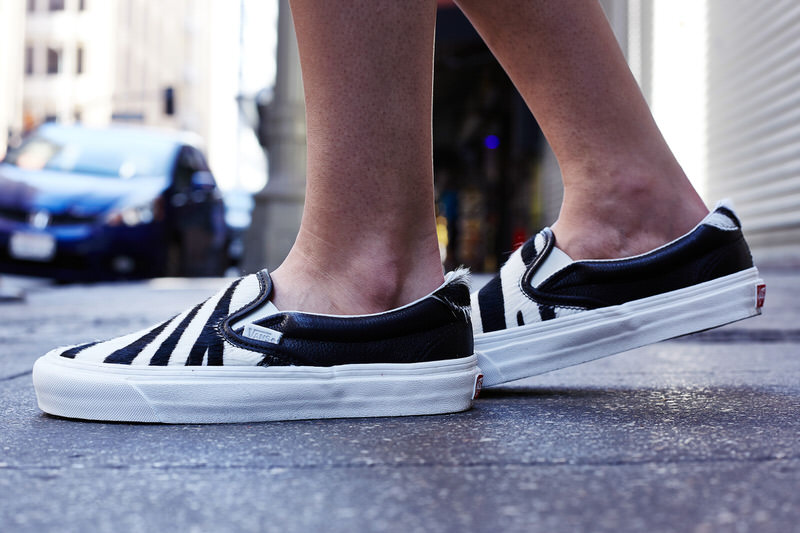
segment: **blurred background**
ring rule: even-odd
[[[0,239],[0,273],[43,276],[66,282],[162,276],[215,276],[278,266],[293,241],[301,216],[305,175],[305,138],[302,87],[290,15],[285,0],[0,0]],[[800,262],[800,4],[791,0],[602,0],[603,7],[633,71],[670,146],[708,204],[729,196],[738,208],[755,255],[762,264],[796,266]],[[434,159],[439,237],[443,261],[450,268],[463,263],[478,272],[495,270],[514,246],[557,217],[562,192],[558,166],[536,123],[500,66],[452,2],[439,0],[435,62],[434,113]]]

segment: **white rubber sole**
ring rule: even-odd
[[[586,311],[543,322],[475,335],[475,350],[478,354],[478,363],[484,374],[483,385],[489,386],[536,375],[590,361],[660,341],[719,326],[760,314],[760,306],[763,302],[763,282],[759,277],[757,269],[753,268],[690,287],[610,307]]]
[[[221,423],[308,419],[420,415],[456,412],[470,409],[480,376],[475,355],[460,359],[408,364],[365,364],[328,367],[147,367],[84,362],[61,357],[54,351],[38,359],[33,367],[33,380],[40,408],[47,413],[64,417],[93,420],[168,423]]]

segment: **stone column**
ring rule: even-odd
[[[299,228],[303,210],[306,174],[306,139],[304,98],[297,45],[288,0],[280,0],[279,9],[276,80],[273,101],[269,104],[264,125],[268,157],[269,179],[264,188],[256,194],[251,226],[247,235],[243,263],[243,272],[250,273],[265,267],[274,269],[283,261],[293,244]]]

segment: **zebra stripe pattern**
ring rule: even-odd
[[[221,323],[228,315],[245,307],[259,297],[263,288],[255,274],[237,280],[204,302],[162,323],[141,331],[103,342],[94,342],[72,347],[62,352],[61,356],[82,361],[112,364],[163,366],[173,365],[194,366],[221,366],[225,364],[257,364],[262,357],[226,343],[220,331]]]
[[[552,319],[579,311],[578,309],[564,309],[535,302],[522,290],[522,283],[527,274],[530,278],[529,283],[536,287],[553,272],[541,268],[541,263],[553,249],[553,238],[550,230],[546,228],[515,251],[511,255],[495,277],[481,289],[471,295],[473,323],[473,330],[475,334],[491,332]],[[563,262],[566,255],[562,253],[557,260]]]

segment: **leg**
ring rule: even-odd
[[[682,235],[702,219],[707,210],[664,141],[632,76],[599,4],[595,1],[580,0],[546,1],[505,0],[489,2],[478,0],[457,0],[458,4],[478,30],[492,51],[507,71],[536,117],[558,160],[562,171],[565,193],[560,215],[553,228],[559,247],[575,259],[623,257],[648,251]]]
[[[456,271],[443,277],[436,236],[433,203],[431,121],[433,39],[435,4],[432,0],[396,3],[367,0],[296,0],[292,3],[305,83],[308,135],[308,184],[304,218],[295,245],[272,279],[264,270],[234,281],[209,299],[160,324],[123,337],[53,350],[38,360],[32,373],[40,407],[46,412],[68,417],[104,420],[190,423],[431,414],[468,410],[481,383],[468,313],[464,312],[470,297],[465,273]],[[421,304],[395,309],[418,298]]]
[[[431,116],[433,41],[436,8],[433,0],[375,4],[372,0],[342,1],[293,0],[291,4],[298,40],[305,92],[308,133],[308,180],[304,214],[297,241],[283,264],[273,273],[276,289],[274,301],[279,309],[348,314],[376,312],[403,305],[427,293],[442,283],[442,269],[438,252],[433,205]]]
[[[706,218],[707,211],[665,143],[627,67],[598,3],[593,0],[530,1],[502,0],[491,2],[457,0],[512,78],[536,116],[560,163],[566,193],[559,218],[551,230],[544,229],[512,254],[493,280],[472,296],[475,346],[487,386],[579,364],[651,343],[713,327],[758,314],[763,303],[763,286],[742,235],[740,225],[730,206],[722,205]],[[667,244],[654,254],[633,258],[629,257]],[[576,261],[572,259],[614,259],[610,261]]]

